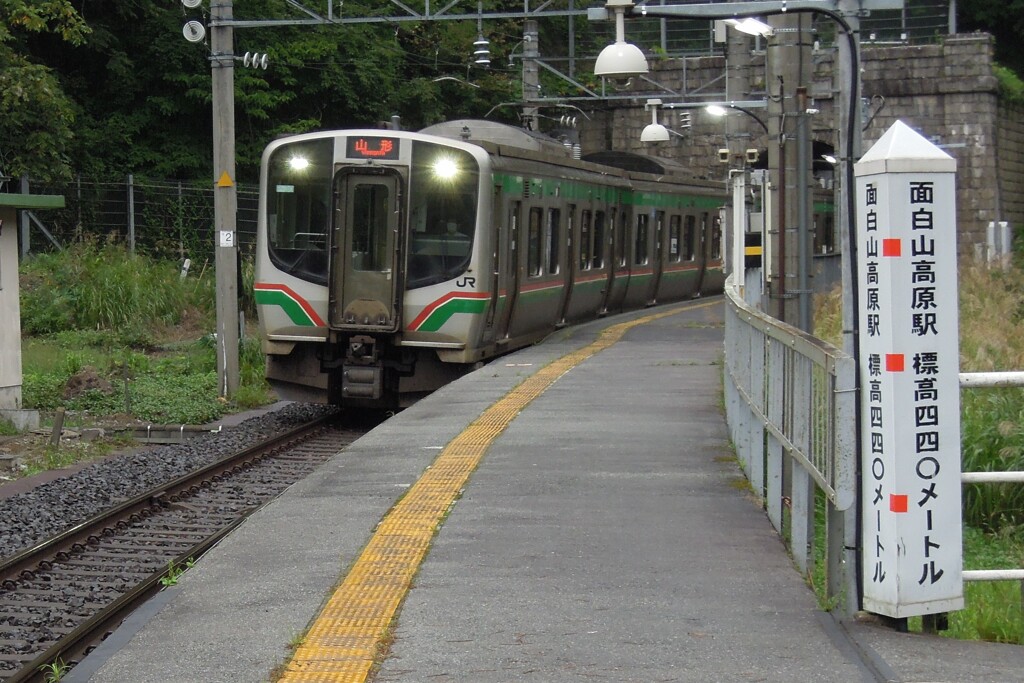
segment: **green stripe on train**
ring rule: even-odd
[[[456,313],[480,314],[484,311],[488,301],[487,299],[453,299],[436,308],[418,327],[416,331],[429,332],[436,332]]]
[[[315,326],[315,323],[298,302],[280,290],[266,290],[256,289],[254,292],[254,298],[256,303],[262,305],[273,305],[280,306],[288,317],[295,325],[304,326]]]

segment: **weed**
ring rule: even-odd
[[[172,561],[168,565],[167,573],[159,580],[162,586],[167,587],[177,585],[180,578],[183,573],[194,566],[195,562],[193,558],[188,558],[184,564],[179,564]]]
[[[16,435],[19,433],[17,429],[11,421],[4,418],[0,418],[0,436],[11,436]]]
[[[70,670],[70,666],[63,661],[59,656],[55,661],[40,667],[40,672],[44,674],[44,679],[45,683],[60,683]]]

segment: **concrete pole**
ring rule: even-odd
[[[750,35],[729,28],[726,32],[726,100],[731,102],[749,99],[751,58]],[[751,130],[753,123],[748,116],[732,116],[726,115],[724,119],[726,146],[729,150],[730,161],[736,159],[737,155],[743,155],[747,146],[738,132]]]
[[[533,130],[539,130],[538,107],[527,104],[537,99],[539,88],[539,69],[537,61],[539,57],[539,38],[538,25],[536,20],[529,19],[524,21],[522,80],[524,106],[522,124]]]
[[[214,0],[210,5],[213,133],[214,145],[214,199],[217,343],[218,388],[220,396],[230,398],[239,386],[238,272],[236,235],[237,192],[235,174],[234,79],[233,28],[221,23],[232,19],[232,0]]]
[[[835,87],[838,116],[838,149],[839,163],[836,176],[838,181],[836,224],[840,231],[843,334],[843,349],[857,360],[858,346],[856,340],[857,319],[856,270],[856,242],[853,238],[851,196],[854,191],[852,165],[861,155],[862,138],[859,36],[859,0],[839,0],[838,7],[851,31],[851,36],[837,31],[838,61],[839,65]],[[842,512],[829,509],[828,523],[830,540],[833,536],[844,538],[845,559],[843,572],[829,573],[829,595],[846,595],[846,613],[851,614],[861,608],[862,578],[860,574],[862,545],[859,525],[860,503],[858,497],[858,505]],[[858,436],[862,418],[858,400],[857,407]],[[858,443],[857,452],[859,457],[861,447]]]
[[[798,112],[797,89],[810,81],[812,37],[810,33],[811,17],[806,14],[787,14],[768,17],[774,32],[769,39],[767,50],[767,81],[769,125],[769,171],[774,216],[770,217],[772,228],[770,235],[772,259],[768,292],[768,314],[796,326],[799,318],[796,295],[798,291],[800,198],[797,185],[800,177],[797,144],[791,144]]]

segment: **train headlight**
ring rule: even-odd
[[[435,178],[444,181],[450,181],[456,178],[459,173],[459,168],[455,160],[449,157],[442,157],[435,160],[432,167]]]
[[[288,159],[288,164],[291,169],[295,171],[305,171],[310,165],[310,161],[308,158],[300,156],[295,156]]]

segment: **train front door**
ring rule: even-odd
[[[332,328],[368,332],[389,332],[397,330],[399,325],[399,309],[397,297],[398,268],[396,244],[401,219],[400,180],[396,172],[384,169],[369,174],[365,168],[353,173],[340,173],[334,181],[334,216],[331,234],[332,258],[330,290],[329,321]]]

